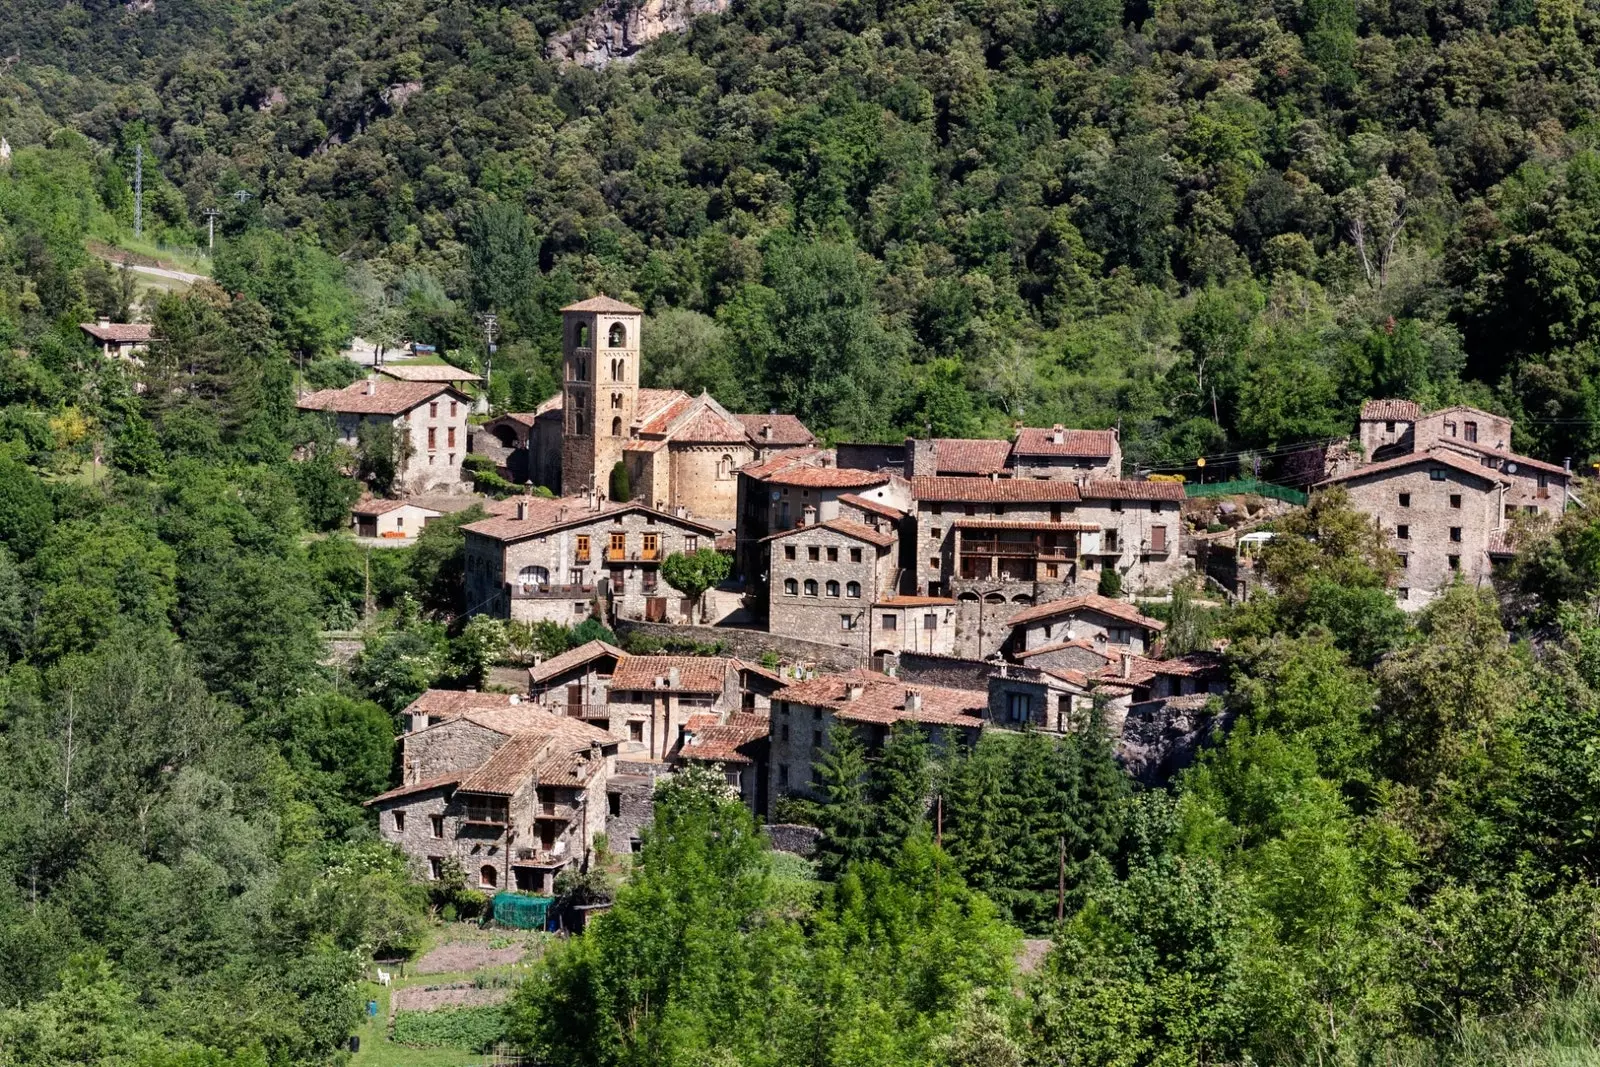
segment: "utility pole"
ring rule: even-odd
[[[498,319],[497,315],[492,311],[482,316],[482,323],[486,344],[486,352],[484,382],[485,396],[489,394],[492,377],[492,360],[496,350],[495,340],[497,335]]]
[[[134,234],[137,239],[142,233],[142,170],[143,148],[142,144],[137,144],[136,150],[135,191],[134,226]]]
[[[219,209],[215,208],[207,208],[202,212],[208,220],[208,254],[214,253],[214,227],[215,219],[223,213]]]
[[[1065,874],[1065,843],[1064,836],[1059,838],[1058,883],[1057,922],[1059,926],[1064,920]]]

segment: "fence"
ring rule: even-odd
[[[1230,481],[1202,484],[1186,483],[1184,494],[1188,497],[1208,497],[1247,494],[1259,495],[1303,507],[1308,501],[1308,495],[1302,491],[1253,479],[1239,479]]]

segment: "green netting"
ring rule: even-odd
[[[491,902],[491,911],[494,921],[503,926],[519,929],[542,930],[546,928],[550,906],[553,902],[553,898],[507,891],[496,893]]]

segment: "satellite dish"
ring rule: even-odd
[[[771,491],[770,495],[770,499],[774,501],[779,500],[781,495],[779,491],[775,489]]]
[[[1513,474],[1517,473],[1517,464],[1514,462],[1508,462],[1505,467],[1506,473]]]

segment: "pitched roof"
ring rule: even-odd
[[[1421,408],[1415,401],[1391,399],[1367,400],[1361,407],[1360,416],[1361,421],[1404,421],[1413,422],[1421,417]]]
[[[126,323],[100,323],[80,323],[81,329],[102,342],[121,343],[137,343],[151,341],[153,328],[152,324]]]
[[[891,480],[889,473],[846,468],[795,465],[790,468],[777,471],[763,478],[771,484],[805,488],[866,488],[884,484]]]
[[[627,656],[619,662],[613,674],[610,688],[613,692],[625,690],[658,690],[699,693],[722,693],[727,674],[732,667],[732,661],[724,658],[685,656],[653,655],[649,656]],[[673,684],[670,677],[675,669],[678,676],[677,684]]]
[[[481,376],[469,371],[449,365],[384,365],[376,368],[379,373],[398,380],[414,382],[451,382],[455,381],[470,382],[482,381]]]
[[[1123,675],[1123,665],[1120,659],[1092,673],[1091,679],[1097,683],[1116,684],[1136,687],[1146,685],[1159,676],[1194,677],[1219,671],[1222,666],[1221,657],[1212,653],[1192,653],[1182,657],[1160,660],[1139,656],[1127,656],[1127,674]]]
[[[1571,477],[1573,472],[1565,467],[1509,451],[1462,440],[1449,439],[1438,442],[1440,447],[1468,450],[1481,455],[1492,457],[1506,463],[1512,463],[1548,473]],[[1503,466],[1494,469],[1505,471]]]
[[[1074,456],[1110,458],[1115,452],[1119,440],[1114,430],[1087,430],[1067,429],[1057,425],[1050,429],[1024,428],[1018,432],[1012,451],[1017,455]]]
[[[593,758],[591,750],[586,749],[581,751],[552,753],[538,762],[533,771],[539,786],[576,787],[586,784],[600,768],[602,761]]]
[[[532,776],[535,765],[546,753],[553,739],[551,734],[540,732],[523,732],[513,736],[503,744],[482,764],[462,780],[458,788],[462,792],[513,795]]]
[[[507,736],[536,730],[552,734],[581,747],[595,740],[604,743],[614,741],[607,732],[578,719],[552,713],[549,709],[530,703],[518,695],[475,691],[427,690],[405,708],[403,713],[408,715],[427,714],[431,721],[428,729],[464,719]]]
[[[463,525],[464,531],[504,542],[513,542],[561,528],[588,523],[600,518],[613,516],[621,512],[636,511],[653,513],[658,521],[687,529],[714,538],[718,532],[712,527],[637,503],[600,502],[599,510],[593,510],[585,497],[551,498],[528,497],[519,499],[527,504],[527,516],[521,519],[516,517],[514,504],[509,514],[500,514]]]
[[[1083,499],[1105,499],[1181,501],[1185,498],[1184,484],[1178,482],[1164,481],[1090,480],[1079,487]]]
[[[799,526],[767,536],[764,540],[771,541],[822,528],[837,532],[846,536],[882,547],[888,547],[896,543],[897,537],[893,532],[883,532],[862,524],[847,520],[835,518],[814,524]]]
[[[422,404],[447,392],[463,402],[468,399],[445,383],[405,382],[386,380],[361,380],[341,389],[322,390],[305,394],[297,400],[297,407],[303,410],[315,410],[354,414],[380,414],[396,416],[409,412]]]
[[[678,750],[678,757],[686,760],[738,764],[748,764],[753,762],[751,757],[740,751],[742,747],[767,738],[770,731],[770,719],[767,715],[736,713],[726,723],[705,725],[691,724],[686,730],[685,742]]]
[[[924,476],[911,479],[913,495],[916,499],[945,502],[1077,502],[1081,499],[1077,485],[1067,481],[1032,479],[1002,479],[975,477]]]
[[[1053,601],[1025,609],[1010,618],[1005,625],[1013,627],[1078,612],[1095,612],[1125,621],[1152,631],[1159,632],[1167,628],[1164,622],[1145,616],[1130,604],[1092,593],[1066,599]]]
[[[605,313],[624,314],[644,314],[643,310],[605,295],[602,291],[599,295],[562,307],[561,312]]]
[[[367,516],[379,516],[401,508],[414,507],[436,517],[443,513],[405,499],[397,500],[369,497],[357,502],[352,508],[352,514]]]
[[[1011,442],[1003,439],[932,439],[936,475],[983,475],[1004,470],[1012,450]]]
[[[750,440],[757,444],[768,444],[788,446],[811,445],[818,440],[797,416],[786,414],[734,414],[733,417],[743,424]],[[770,427],[770,437],[763,436],[764,427]]]
[[[621,660],[626,654],[620,649],[604,641],[596,639],[560,654],[529,669],[530,683],[537,684],[561,674],[573,668],[606,656]]]
[[[837,719],[882,724],[902,721],[980,727],[987,700],[987,693],[913,684],[872,671],[857,670],[837,675],[826,675],[796,683],[774,694],[774,698],[810,706],[831,708]],[[920,707],[912,710],[907,707],[913,693],[920,697]],[[858,694],[851,700],[852,690]]]
[[[1101,529],[1100,524],[1074,521],[1056,521],[1048,519],[1020,520],[990,519],[971,517],[958,517],[951,524],[964,529],[993,529],[1075,532],[1093,532]]]
[[[367,806],[389,800],[443,788],[455,786],[463,777],[462,772],[453,772],[410,784],[397,787],[373,797],[363,803]]]
[[[1111,648],[1097,646],[1096,642],[1086,638],[1073,639],[1075,640],[1057,642],[1014,653],[1014,658],[1021,661],[1042,655],[1073,649],[1088,651],[1108,661],[1120,658],[1121,653]]]
[[[1505,477],[1495,470],[1471,461],[1459,452],[1445,446],[1436,446],[1424,452],[1413,452],[1386,461],[1365,465],[1325,479],[1316,485],[1323,486],[1351,481],[1366,476],[1385,473],[1420,464],[1437,464],[1447,466],[1490,483],[1506,481]]]
[[[1511,538],[1509,531],[1496,531],[1489,535],[1486,550],[1486,554],[1492,557],[1511,557],[1516,554],[1517,549]]]
[[[852,493],[846,493],[838,496],[838,502],[896,521],[905,517],[905,512],[881,501],[877,501]]]
[[[832,450],[813,448],[802,448],[784,451],[768,459],[749,463],[739,468],[741,474],[764,480],[776,473],[804,466],[821,466],[832,462],[836,454]]]

